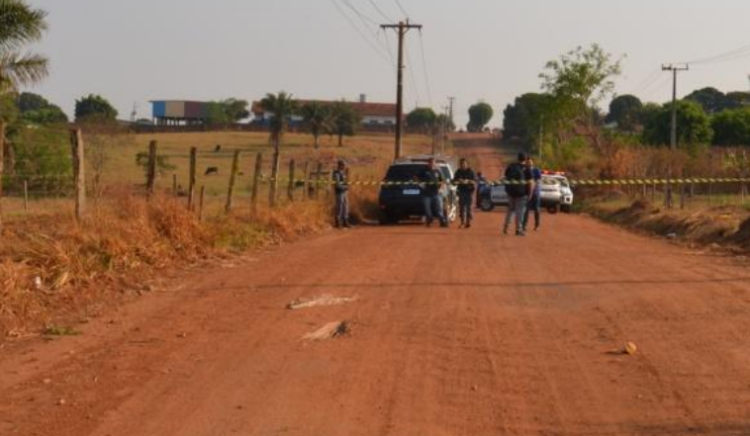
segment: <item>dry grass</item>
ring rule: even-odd
[[[187,211],[183,202],[170,197],[161,197],[148,202],[141,196],[125,191],[110,194],[109,201],[90,213],[84,222],[78,223],[67,213],[39,215],[22,221],[18,220],[7,226],[0,247],[0,337],[42,330],[63,320],[77,320],[98,309],[101,304],[117,303],[127,290],[139,292],[145,288],[143,280],[166,268],[195,262],[223,253],[244,251],[268,244],[291,240],[329,228],[328,205],[324,202],[312,202],[284,205],[273,211],[262,209],[252,217],[247,214],[221,215],[202,223],[191,213]]]
[[[736,206],[726,206],[665,210],[645,200],[627,201],[623,198],[600,201],[593,201],[584,206],[584,210],[608,222],[647,233],[664,237],[669,236],[691,245],[704,246],[711,245],[750,251],[750,210]]]

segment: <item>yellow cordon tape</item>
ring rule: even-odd
[[[577,180],[573,179],[569,180],[570,186],[612,186],[675,185],[694,184],[694,185],[711,184],[750,183],[750,178],[681,178],[679,179],[627,179],[609,180],[605,179]],[[428,183],[413,181],[365,181],[353,180],[345,184],[348,186],[399,186],[428,185]],[[303,184],[327,186],[331,186],[337,183],[331,180],[299,180],[291,181],[296,184]],[[526,182],[503,180],[497,181],[487,181],[486,185],[494,186],[507,185],[519,185],[530,183]],[[274,178],[266,178],[264,177],[259,180],[264,183],[269,183],[274,182]],[[290,183],[290,179],[276,179],[276,183]],[[472,184],[476,185],[476,182],[458,182],[454,185]]]

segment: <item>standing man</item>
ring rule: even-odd
[[[334,185],[335,199],[335,224],[336,228],[350,228],[349,219],[349,210],[348,191],[349,187],[348,180],[348,172],[346,164],[343,160],[338,160],[337,167],[333,172],[332,177]]]
[[[528,156],[524,153],[519,153],[518,158],[518,162],[512,164],[506,169],[505,174],[506,184],[505,188],[508,195],[508,210],[503,229],[503,234],[508,234],[508,229],[515,215],[516,224],[516,236],[525,236],[525,232],[523,227],[525,210],[530,196],[534,188],[532,179],[526,163]]]
[[[534,184],[532,193],[527,206],[524,216],[524,223],[523,227],[525,232],[528,228],[529,216],[530,212],[534,211],[535,225],[534,230],[537,231],[540,226],[541,196],[541,184],[542,174],[541,170],[534,165],[533,159],[529,158],[527,164],[529,172]]]
[[[448,223],[443,211],[443,203],[440,191],[444,182],[442,175],[436,167],[434,158],[428,159],[428,166],[420,176],[419,179],[425,185],[422,189],[424,206],[426,219],[426,223],[427,227],[431,227],[435,216],[439,219],[441,227],[448,228]]]
[[[482,172],[477,172],[476,177],[477,175],[477,184],[476,207],[480,209],[483,196],[487,195],[491,196],[491,188],[488,183],[486,178]]]
[[[469,166],[467,160],[462,158],[460,161],[460,169],[454,174],[454,183],[458,185],[457,189],[459,200],[459,211],[461,222],[460,228],[470,228],[473,217],[473,196],[476,189],[477,178],[474,172]]]

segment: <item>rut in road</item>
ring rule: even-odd
[[[334,232],[271,252],[235,268],[198,272],[184,279],[182,290],[153,295],[82,328],[84,335],[53,342],[11,343],[0,352],[0,434],[76,436],[249,435],[553,435],[744,435],[750,427],[750,344],[750,272],[730,259],[701,255],[667,243],[634,235],[581,216],[544,216],[542,231],[523,238],[500,235],[501,212],[479,214],[473,230],[427,229],[414,223],[395,227],[364,227],[351,232]],[[304,341],[303,336],[333,321],[347,321],[348,333],[325,341]],[[324,296],[358,298],[345,304],[288,310],[288,304]],[[634,356],[610,353],[631,340],[639,350]],[[461,153],[494,154],[495,150],[476,142]]]

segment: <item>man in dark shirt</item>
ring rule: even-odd
[[[421,174],[419,178],[423,185],[422,190],[427,227],[431,227],[435,217],[439,219],[441,227],[448,227],[448,223],[443,211],[443,204],[442,197],[440,193],[441,188],[444,182],[442,175],[436,167],[434,159],[429,159],[428,166]]]
[[[529,223],[529,218],[530,212],[534,212],[535,225],[534,230],[536,231],[540,228],[541,208],[541,187],[542,173],[540,169],[534,165],[533,161],[530,157],[527,161],[527,166],[530,172],[531,177],[534,183],[534,187],[524,216],[524,231],[526,231]]]
[[[339,160],[337,165],[337,169],[333,171],[332,175],[335,198],[335,222],[336,228],[350,228],[349,219],[349,213],[348,190],[349,188],[346,164],[343,160]]]
[[[526,163],[528,158],[525,153],[518,154],[518,162],[509,165],[505,172],[506,190],[508,197],[508,211],[503,228],[503,233],[508,235],[508,230],[514,217],[516,225],[516,236],[525,236],[524,223],[525,210],[534,188],[534,182],[530,171]]]
[[[459,213],[461,221],[460,227],[467,229],[471,227],[471,223],[473,219],[473,203],[472,198],[476,188],[477,178],[473,170],[470,168],[466,159],[460,159],[460,169],[454,174],[454,182],[457,186],[459,201]]]

